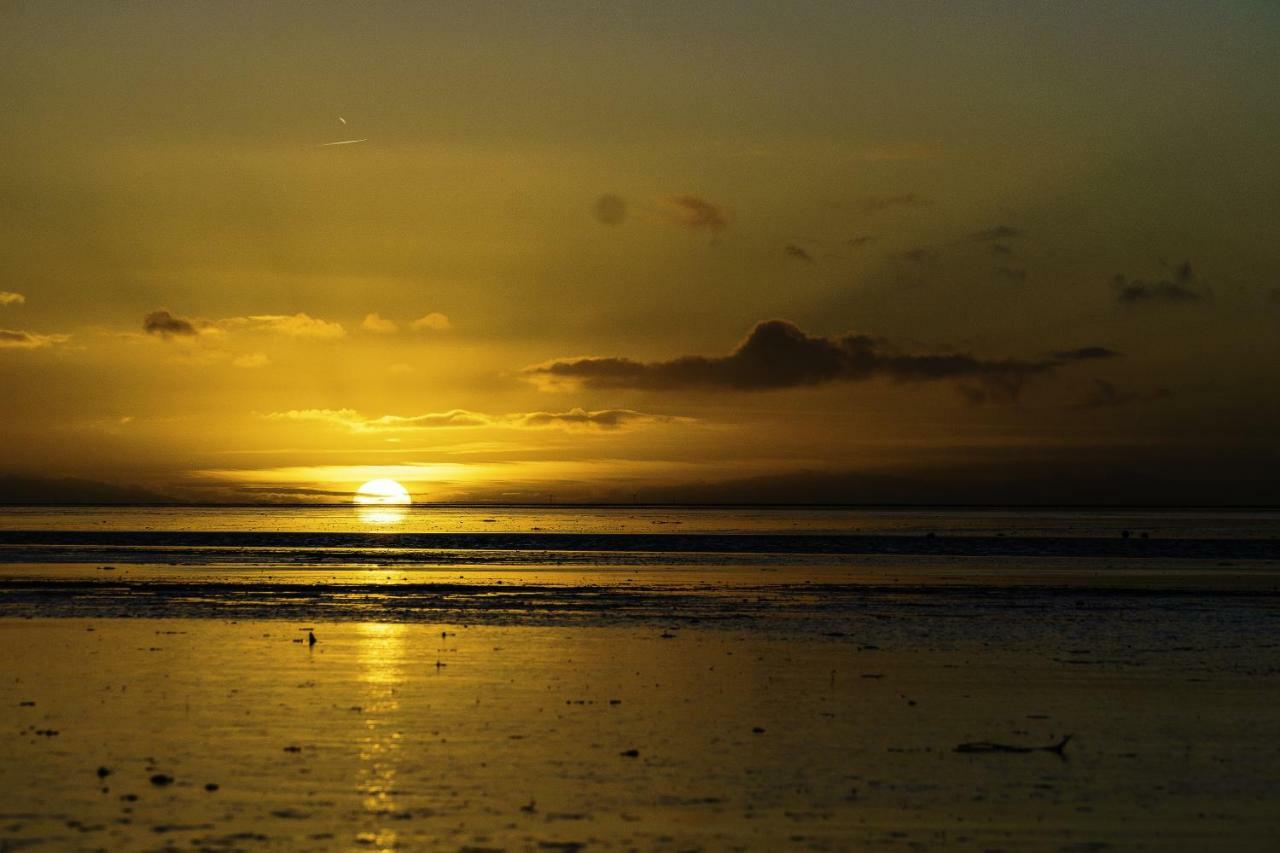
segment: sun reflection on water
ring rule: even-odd
[[[408,510],[405,506],[389,505],[358,505],[355,510],[357,518],[364,524],[372,526],[385,526],[394,527],[404,522],[408,514]]]
[[[361,710],[363,730],[358,736],[360,765],[357,771],[356,787],[366,819],[357,838],[362,847],[380,850],[391,850],[397,847],[397,832],[385,824],[399,811],[397,781],[402,733],[395,730],[395,719],[400,708],[397,690],[403,681],[405,626],[392,623],[366,623],[358,626],[360,640],[357,655],[361,668],[360,679],[363,685]]]

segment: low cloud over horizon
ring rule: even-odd
[[[1044,359],[984,358],[970,353],[950,351],[926,352],[906,350],[883,338],[858,333],[835,337],[811,336],[786,320],[767,320],[756,325],[749,334],[728,356],[689,355],[661,362],[640,362],[622,357],[560,359],[524,369],[529,380],[544,388],[573,387],[667,391],[694,389],[757,392],[883,378],[899,383],[952,381],[976,383],[981,393],[965,395],[973,401],[1015,402],[1025,384],[1033,378],[1053,373],[1058,368],[1073,361],[1119,356],[1104,347],[1090,347],[1058,352]]]
[[[19,349],[41,349],[64,343],[70,340],[70,335],[62,334],[45,334],[18,330],[0,329],[0,348]]]
[[[409,416],[388,415],[372,418],[364,416],[354,409],[307,409],[270,413],[265,416],[268,420],[309,421],[346,429],[354,433],[397,432],[445,428],[466,428],[487,427],[525,429],[558,428],[572,430],[614,431],[636,426],[664,423],[694,423],[692,418],[652,414],[626,409],[610,409],[591,411],[579,408],[558,412],[540,411],[499,415],[493,415],[460,409]]]

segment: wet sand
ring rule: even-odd
[[[37,843],[53,849],[671,849],[1188,849],[1267,849],[1280,840],[1280,794],[1274,780],[1280,761],[1280,655],[1274,607],[1260,603],[1232,618],[1213,618],[1213,601],[1153,618],[1133,610],[1089,623],[1011,612],[1006,620],[921,616],[872,631],[875,618],[824,634],[803,630],[671,625],[521,627],[459,624],[60,618],[0,620],[1,848]],[[962,743],[1044,746],[1073,733],[1063,758],[1050,753],[957,753]]]

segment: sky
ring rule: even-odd
[[[1268,2],[898,3],[27,3],[2,0],[0,25],[0,500],[348,501],[360,483],[383,476],[403,483],[417,502],[1276,503],[1280,469],[1280,50],[1280,5]]]

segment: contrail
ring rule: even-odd
[[[359,139],[352,139],[319,144],[322,147],[344,145],[359,143],[366,141],[368,141],[366,137]]]

